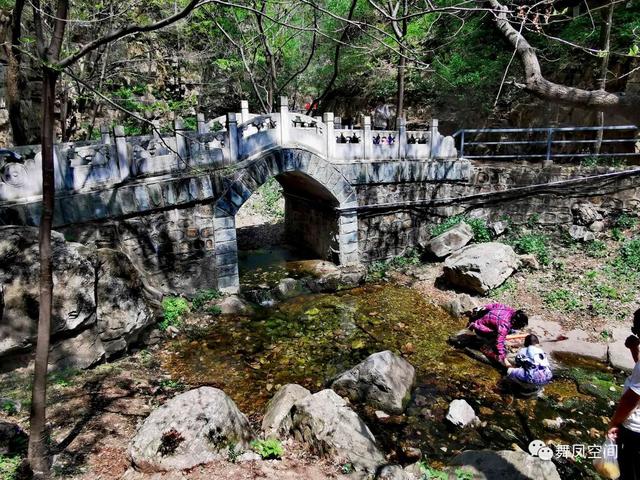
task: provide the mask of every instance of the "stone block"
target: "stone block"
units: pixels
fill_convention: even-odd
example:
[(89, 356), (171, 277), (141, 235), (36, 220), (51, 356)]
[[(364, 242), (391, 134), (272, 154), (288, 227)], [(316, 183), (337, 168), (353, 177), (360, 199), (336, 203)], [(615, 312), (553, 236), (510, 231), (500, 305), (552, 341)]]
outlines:
[(236, 228), (228, 228), (226, 229), (216, 229), (214, 234), (216, 243), (222, 242), (235, 241), (236, 239)]

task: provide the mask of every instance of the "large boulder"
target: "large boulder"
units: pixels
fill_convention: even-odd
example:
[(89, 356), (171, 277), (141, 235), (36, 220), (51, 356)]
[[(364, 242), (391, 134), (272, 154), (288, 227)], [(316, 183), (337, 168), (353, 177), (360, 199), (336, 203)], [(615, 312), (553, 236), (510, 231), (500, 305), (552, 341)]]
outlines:
[(95, 253), (96, 259), (96, 284), (97, 328), (107, 357), (115, 355), (127, 349), (127, 347), (138, 340), (141, 333), (156, 321), (156, 316), (147, 303), (144, 283), (140, 275), (129, 259), (124, 253), (111, 249), (101, 248)]
[(473, 238), (474, 234), (472, 229), (466, 222), (460, 222), (460, 223), (430, 240), (425, 246), (426, 251), (438, 258), (443, 258), (460, 249), (467, 245)]
[(560, 480), (560, 476), (553, 462), (532, 456), (522, 451), (499, 451), (482, 450), (478, 451), (466, 451), (457, 456), (450, 463), (473, 475), (473, 480)]
[[(56, 367), (86, 368), (106, 358), (119, 354), (140, 339), (142, 333), (157, 320), (151, 305), (154, 299), (159, 302), (159, 294), (152, 289), (125, 254), (111, 249), (97, 249), (66, 241), (60, 233), (53, 231), (52, 236), (53, 288), (52, 337), (50, 363)], [(39, 267), (38, 230), (31, 227), (12, 227), (0, 227), (0, 357), (6, 365), (18, 366), (27, 362), (35, 343), (39, 303), (38, 278)]]
[[(5, 226), (0, 228), (0, 288), (2, 297), (0, 303), (0, 357), (32, 348), (35, 343), (38, 319), (39, 303), (39, 261), (38, 228)], [(96, 323), (95, 284), (94, 267), (88, 258), (78, 251), (83, 247), (79, 244), (65, 242), (64, 238), (59, 232), (52, 232), (53, 296), (52, 323), (51, 332), (54, 339), (59, 336), (69, 336), (70, 332), (82, 330)]]
[(267, 437), (275, 437), (288, 434), (292, 427), (291, 414), (291, 410), (294, 404), (312, 394), (311, 392), (302, 386), (295, 384), (287, 384), (280, 388), (267, 404), (265, 415), (262, 422), (262, 430)]
[(411, 389), (415, 381), (415, 369), (409, 362), (389, 351), (384, 351), (373, 354), (356, 366), (338, 376), (331, 384), (331, 388), (340, 395), (348, 398), (353, 402), (363, 402), (375, 408), (394, 414), (401, 414), (410, 398)]
[(151, 472), (189, 469), (198, 465), (227, 458), (230, 449), (248, 448), (253, 436), (249, 422), (236, 405), (225, 393), (218, 389), (210, 387), (201, 387), (176, 396), (151, 413), (144, 422), (131, 443), (129, 451), (133, 463), (140, 471)]
[(445, 260), (444, 269), (445, 278), (453, 286), (483, 294), (501, 285), (519, 266), (518, 257), (512, 247), (501, 243), (491, 242), (468, 246), (451, 255)]
[(378, 448), (374, 436), (366, 425), (354, 411), (350, 409), (346, 402), (332, 390), (323, 390), (297, 402), (293, 409), (293, 431), (297, 439), (308, 444), (317, 454), (329, 456), (338, 461), (352, 464), (357, 471), (375, 472), (379, 465), (385, 463), (385, 457)]

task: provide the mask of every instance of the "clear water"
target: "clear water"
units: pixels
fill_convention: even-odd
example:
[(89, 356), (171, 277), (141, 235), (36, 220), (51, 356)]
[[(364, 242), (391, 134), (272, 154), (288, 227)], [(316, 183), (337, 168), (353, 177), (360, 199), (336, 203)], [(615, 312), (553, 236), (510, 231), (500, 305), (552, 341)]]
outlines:
[[(191, 385), (213, 385), (227, 392), (245, 413), (259, 418), (267, 401), (282, 384), (298, 383), (315, 392), (327, 386), (332, 377), (356, 364), (372, 353), (388, 349), (403, 355), (417, 368), (417, 385), (405, 415), (379, 422), (371, 409), (363, 407), (358, 410), (394, 461), (408, 461), (403, 454), (410, 447), (419, 448), (428, 461), (437, 466), (464, 449), (512, 449), (514, 444), (525, 450), (532, 439), (540, 439), (558, 444), (600, 444), (601, 434), (612, 411), (608, 401), (617, 399), (621, 393), (620, 380), (605, 368), (593, 363), (565, 359), (565, 367), (545, 390), (546, 399), (522, 400), (503, 392), (499, 384), (500, 374), (490, 366), (478, 362), (447, 344), (447, 338), (463, 326), (463, 322), (430, 303), (415, 290), (391, 284), (374, 284), (337, 293), (302, 295), (268, 309), (261, 309), (253, 317), (237, 316), (221, 317), (205, 336), (196, 340), (178, 340), (164, 353), (163, 362), (175, 378)], [(444, 419), (450, 401), (457, 398), (466, 398), (484, 423), (484, 427), (461, 430), (450, 427)], [(593, 478), (589, 460), (574, 462), (563, 460), (558, 463), (563, 478)], [(559, 416), (567, 422), (561, 430), (548, 430), (543, 425), (543, 419), (554, 419)]]

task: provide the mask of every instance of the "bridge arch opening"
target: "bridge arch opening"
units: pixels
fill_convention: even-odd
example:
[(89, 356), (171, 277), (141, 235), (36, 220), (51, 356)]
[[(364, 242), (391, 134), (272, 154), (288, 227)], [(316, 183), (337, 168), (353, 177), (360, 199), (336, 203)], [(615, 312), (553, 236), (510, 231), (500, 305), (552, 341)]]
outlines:
[(255, 246), (255, 237), (260, 230), (259, 226), (247, 225), (243, 217), (236, 223), (238, 212), (259, 188), (272, 178), (281, 186), (284, 199), (283, 221), (280, 232), (272, 227), (263, 228), (263, 233), (269, 236), (269, 230), (282, 237), (266, 239), (267, 243), (293, 246), (305, 257), (332, 261), (337, 264), (349, 264), (358, 262), (356, 198), (353, 188), (336, 167), (321, 157), (304, 150), (291, 149), (272, 152), (267, 156), (254, 161), (235, 177), (215, 206), (214, 230), (217, 282), (221, 290), (236, 291), (240, 288), (238, 258), (244, 249)]

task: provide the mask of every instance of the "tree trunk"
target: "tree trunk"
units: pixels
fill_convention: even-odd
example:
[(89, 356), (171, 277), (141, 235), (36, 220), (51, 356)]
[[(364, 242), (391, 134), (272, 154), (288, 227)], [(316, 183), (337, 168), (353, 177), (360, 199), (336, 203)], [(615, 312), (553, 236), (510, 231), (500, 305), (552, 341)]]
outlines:
[[(609, 7), (603, 28), (602, 43), (601, 41), (602, 46), (601, 50), (604, 54), (602, 59), (600, 77), (600, 90), (604, 92), (606, 89), (606, 83), (609, 64), (609, 58), (611, 30), (613, 19), (614, 5), (613, 1), (609, 6)], [(600, 154), (604, 132), (603, 128), (605, 123), (603, 111), (598, 111), (598, 119), (600, 128), (597, 132), (596, 141), (594, 150), (596, 154)]]
[(35, 478), (41, 479), (49, 477), (49, 462), (46, 441), (46, 401), (47, 371), (50, 340), (52, 309), (52, 292), (53, 288), (51, 235), (54, 206), (54, 154), (53, 150), (54, 140), (54, 114), (55, 92), (59, 73), (44, 66), (43, 71), (41, 137), (43, 195), (39, 234), (40, 278), (39, 284), (40, 294), (38, 329), (33, 384), (30, 423), (30, 433), (28, 449), (28, 459)]
[(405, 82), (405, 77), (406, 57), (404, 56), (403, 47), (400, 48), (401, 54), (398, 65), (397, 72), (397, 94), (396, 117), (396, 128), (398, 128), (398, 123), (397, 119), (401, 118), (404, 114), (403, 107), (404, 100)]

